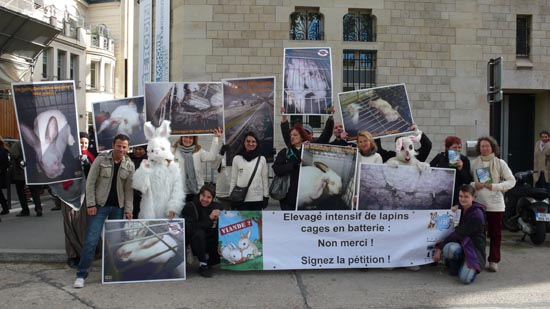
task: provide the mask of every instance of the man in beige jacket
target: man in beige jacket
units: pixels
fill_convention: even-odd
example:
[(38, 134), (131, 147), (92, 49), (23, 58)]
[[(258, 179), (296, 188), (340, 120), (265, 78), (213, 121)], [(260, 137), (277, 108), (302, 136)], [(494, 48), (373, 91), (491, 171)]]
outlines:
[(123, 219), (124, 215), (127, 219), (132, 219), (133, 203), (133, 199), (132, 178), (135, 170), (133, 162), (127, 155), (129, 144), (129, 137), (120, 133), (114, 138), (112, 151), (99, 154), (92, 165), (87, 179), (86, 188), (88, 223), (86, 237), (78, 267), (77, 277), (73, 285), (76, 289), (84, 287), (84, 282), (88, 275), (88, 270), (93, 261), (95, 250), (101, 234), (103, 225), (107, 219)]
[[(539, 133), (540, 140), (535, 143), (534, 156), (534, 171), (544, 171), (544, 179), (540, 179), (542, 187), (550, 183), (550, 132), (544, 130)], [(537, 184), (542, 173), (534, 173), (533, 178), (534, 184)]]

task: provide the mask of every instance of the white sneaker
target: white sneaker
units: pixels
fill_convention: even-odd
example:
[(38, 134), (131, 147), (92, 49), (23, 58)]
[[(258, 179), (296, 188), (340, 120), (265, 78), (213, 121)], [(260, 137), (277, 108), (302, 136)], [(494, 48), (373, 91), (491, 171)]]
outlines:
[(74, 288), (82, 288), (84, 287), (85, 279), (83, 278), (76, 278), (76, 279), (73, 285)]
[(497, 272), (498, 270), (498, 263), (493, 262), (489, 262), (489, 266), (487, 268), (488, 271), (491, 272)]

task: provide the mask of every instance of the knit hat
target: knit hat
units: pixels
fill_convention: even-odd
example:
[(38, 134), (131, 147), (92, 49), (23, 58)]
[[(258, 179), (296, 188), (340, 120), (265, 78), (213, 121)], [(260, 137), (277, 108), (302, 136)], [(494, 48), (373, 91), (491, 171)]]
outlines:
[(313, 135), (313, 128), (308, 124), (304, 124), (302, 125), (305, 131), (307, 132), (311, 135)]

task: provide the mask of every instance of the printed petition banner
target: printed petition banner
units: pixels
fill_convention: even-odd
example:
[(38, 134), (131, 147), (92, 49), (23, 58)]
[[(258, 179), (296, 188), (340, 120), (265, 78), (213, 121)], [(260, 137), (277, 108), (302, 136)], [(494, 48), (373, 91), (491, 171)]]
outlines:
[(79, 136), (76, 111), (76, 101), (74, 87), (74, 81), (61, 81), (57, 82), (23, 83), (12, 84), (12, 90), (17, 119), (21, 135), (23, 156), (26, 163), (25, 174), (27, 184), (48, 184), (82, 177), (81, 163), (79, 159), (80, 153)]
[(145, 220), (140, 219), (136, 220), (107, 220), (104, 225), (103, 236), (102, 283), (120, 283), (154, 281), (186, 280), (185, 253), (185, 246), (184, 219), (178, 219), (169, 220), (157, 219)]
[(260, 147), (262, 155), (265, 156), (268, 162), (273, 162), (273, 147), (274, 149), (273, 129), (275, 81), (275, 77), (255, 77), (257, 78), (234, 79), (228, 79), (222, 80), (223, 84), (225, 135), (225, 143), (229, 148), (226, 153), (226, 158), (227, 166), (231, 166), (233, 158), (242, 147), (245, 133), (252, 131), (257, 134), (261, 142)]
[(341, 112), (344, 126), (347, 133), (351, 136), (357, 136), (359, 131), (366, 130), (375, 137), (401, 135), (411, 131), (411, 126), (413, 122), (410, 105), (404, 84), (400, 84), (340, 93), (339, 92), (338, 96), (341, 107)]
[(262, 211), (224, 211), (219, 220), (219, 237), (221, 261), (221, 268), (231, 270), (264, 270), (262, 253), (263, 249), (262, 240)]
[[(435, 243), (446, 237), (453, 229), (453, 220), (458, 221), (453, 212), (449, 210), (432, 211), (418, 210), (416, 211), (311, 211), (307, 212), (263, 211), (260, 219), (255, 215), (254, 222), (260, 222), (257, 234), (251, 233), (247, 241), (248, 232), (253, 228), (246, 212), (225, 211), (220, 217), (220, 241), (222, 245), (222, 254), (229, 259), (222, 263), (222, 268), (234, 270), (243, 259), (245, 247), (238, 242), (243, 239), (247, 242), (253, 241), (261, 252), (263, 270), (334, 268), (376, 268), (412, 266), (433, 263), (432, 257)], [(258, 269), (242, 267), (238, 270)]]

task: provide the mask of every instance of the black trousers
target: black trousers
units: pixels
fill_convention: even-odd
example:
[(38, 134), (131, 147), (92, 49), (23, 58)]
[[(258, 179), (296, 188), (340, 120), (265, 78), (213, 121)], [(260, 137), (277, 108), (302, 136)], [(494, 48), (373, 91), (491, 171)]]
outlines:
[(252, 211), (259, 211), (263, 210), (263, 201), (260, 201), (256, 202), (232, 202), (231, 204), (231, 208), (232, 210), (236, 210), (247, 211), (247, 210)]
[[(28, 205), (26, 196), (24, 191), (25, 181), (23, 180), (15, 180), (16, 189), (23, 213), (29, 213), (30, 211)], [(40, 196), (40, 192), (43, 186), (40, 185), (28, 185), (29, 189), (31, 193), (33, 201), (35, 205), (35, 211), (42, 211)]]
[(217, 229), (197, 229), (191, 233), (186, 233), (186, 243), (190, 245), (194, 255), (197, 257), (200, 262), (206, 263), (209, 265), (215, 265), (220, 263), (220, 259), (218, 251), (218, 233)]

